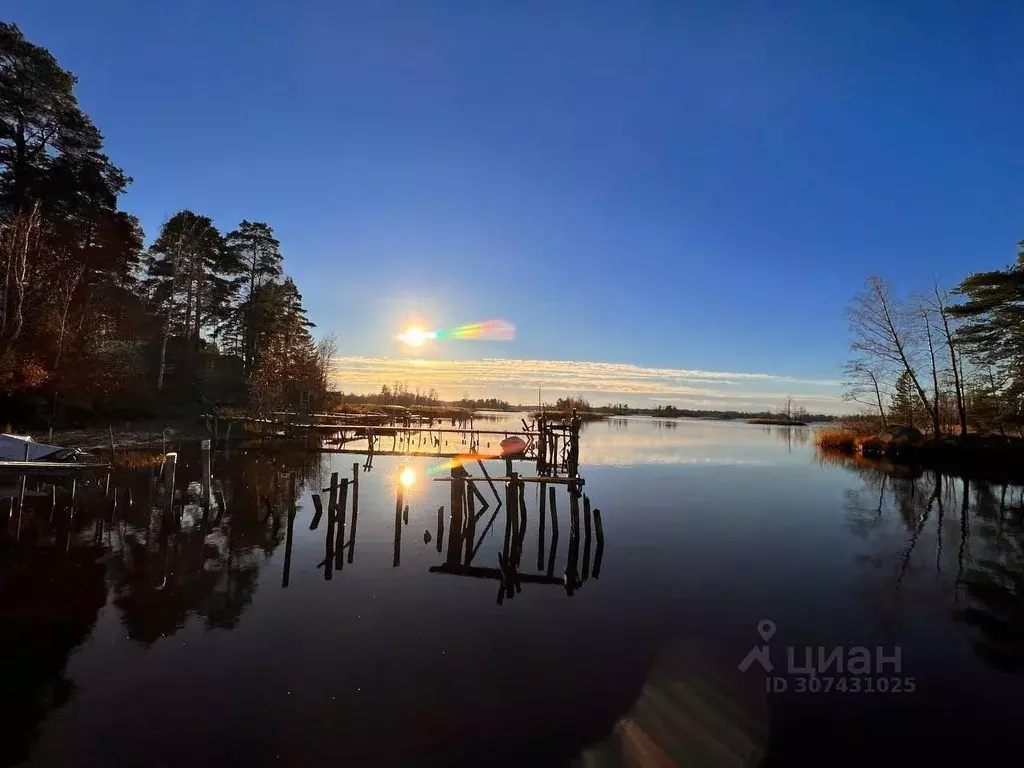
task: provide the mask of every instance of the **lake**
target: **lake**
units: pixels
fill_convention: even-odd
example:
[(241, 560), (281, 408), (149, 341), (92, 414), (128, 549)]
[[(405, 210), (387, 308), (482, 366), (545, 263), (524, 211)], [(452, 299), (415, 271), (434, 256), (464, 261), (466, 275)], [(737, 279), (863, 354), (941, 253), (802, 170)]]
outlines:
[[(20, 526), (6, 499), (0, 502), (7, 535), (0, 550), (0, 649), (4, 660), (0, 763), (36, 765), (340, 764), (386, 766), (578, 765), (582, 766), (975, 764), (1014, 753), (1024, 698), (1024, 523), (1021, 488), (815, 456), (809, 428), (764, 427), (730, 422), (632, 417), (584, 424), (580, 462), (592, 514), (573, 531), (567, 488), (555, 485), (555, 527), (548, 502), (542, 532), (538, 484), (525, 485), (526, 524), (498, 509), (486, 481), (476, 484), (489, 506), (473, 520), (471, 534), (451, 539), (451, 483), (442, 459), (380, 457), (359, 473), (357, 518), (349, 494), (345, 532), (339, 537), (324, 514), (313, 531), (315, 492), (326, 502), (331, 472), (351, 479), (357, 455), (235, 446), (214, 456), (213, 474), (226, 506), (205, 511), (184, 493), (170, 514), (149, 469), (78, 479), (73, 503), (67, 480), (54, 497), (32, 477)], [(185, 445), (177, 471), (179, 487), (197, 491), (198, 453)], [(416, 474), (396, 511), (399, 468), (405, 464)], [(518, 424), (518, 415), (494, 416), (489, 428)], [(294, 499), (297, 510), (289, 537), (287, 510)], [(504, 476), (503, 462), (489, 462), (491, 476)]]

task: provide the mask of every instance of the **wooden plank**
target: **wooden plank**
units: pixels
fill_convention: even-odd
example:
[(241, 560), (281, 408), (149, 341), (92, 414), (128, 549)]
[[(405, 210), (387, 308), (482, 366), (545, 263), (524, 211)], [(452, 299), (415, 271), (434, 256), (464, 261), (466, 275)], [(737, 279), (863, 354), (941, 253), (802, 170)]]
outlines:
[[(319, 453), (364, 455), (381, 456), (420, 457), (447, 458), (451, 459), (460, 458), (478, 459), (480, 454), (429, 451), (425, 450), (382, 450), (376, 449), (372, 451), (367, 448), (315, 448), (311, 447), (306, 450)], [(514, 458), (515, 461), (527, 461), (532, 459), (526, 456)], [(485, 456), (484, 460), (490, 460), (499, 457)]]
[(43, 471), (61, 471), (108, 470), (112, 468), (111, 464), (105, 463), (46, 462), (42, 461), (14, 461), (2, 460), (0, 464), (0, 471), (4, 470), (22, 472), (36, 470)]
[[(501, 569), (471, 566), (451, 566), (445, 565), (431, 566), (428, 572), (442, 574), (497, 580), (503, 579)], [(517, 580), (524, 583), (555, 585), (563, 586), (562, 579), (541, 574), (517, 573), (516, 576)]]
[[(574, 478), (549, 476), (541, 477), (535, 477), (519, 476), (514, 479), (520, 482), (526, 482), (546, 484), (567, 485), (584, 485), (585, 481), (582, 477)], [(507, 482), (513, 478), (509, 477), (497, 477), (492, 479), (495, 482)], [(434, 478), (433, 482), (451, 482), (451, 478)]]

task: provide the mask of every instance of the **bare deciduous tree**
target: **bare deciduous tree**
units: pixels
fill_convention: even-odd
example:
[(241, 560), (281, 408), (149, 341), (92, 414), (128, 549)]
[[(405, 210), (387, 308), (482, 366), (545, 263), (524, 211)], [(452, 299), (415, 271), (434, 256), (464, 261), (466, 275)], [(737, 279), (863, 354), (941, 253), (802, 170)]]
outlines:
[(929, 317), (936, 322), (936, 329), (947, 349), (954, 388), (954, 392), (961, 435), (967, 434), (967, 413), (964, 392), (963, 365), (963, 355), (959, 352), (953, 319), (949, 310), (950, 306), (949, 293), (940, 288), (937, 282), (933, 284), (931, 293), (920, 300)]
[(846, 391), (843, 396), (845, 400), (877, 408), (883, 428), (888, 426), (886, 413), (882, 395), (884, 387), (884, 371), (872, 361), (861, 359), (856, 359), (848, 362), (844, 368), (844, 372)]
[(938, 436), (941, 432), (937, 411), (920, 382), (915, 369), (915, 358), (918, 350), (919, 336), (916, 326), (917, 316), (892, 298), (888, 285), (878, 276), (870, 276), (863, 289), (853, 300), (847, 312), (853, 337), (851, 348), (863, 360), (873, 367), (885, 370), (892, 376), (906, 371), (922, 404), (932, 416), (934, 434)]

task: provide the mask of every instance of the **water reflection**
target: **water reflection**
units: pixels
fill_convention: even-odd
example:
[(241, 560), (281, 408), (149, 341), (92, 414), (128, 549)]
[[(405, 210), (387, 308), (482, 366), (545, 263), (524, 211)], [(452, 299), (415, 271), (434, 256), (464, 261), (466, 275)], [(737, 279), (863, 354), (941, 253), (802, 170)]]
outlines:
[[(447, 519), (444, 506), (438, 508), (436, 532), (424, 531), (424, 542), (428, 544), (434, 539), (437, 553), (445, 553), (444, 562), (428, 568), (430, 573), (498, 581), (496, 601), (499, 605), (523, 592), (523, 584), (560, 586), (570, 597), (592, 578), (599, 578), (604, 555), (605, 542), (600, 509), (591, 510), (590, 498), (568, 485), (546, 482), (539, 483), (538, 506), (535, 518), (537, 550), (536, 572), (522, 566), (528, 531), (531, 527), (524, 482), (507, 482), (505, 500), (492, 506), (476, 486), (483, 480), (458, 467), (447, 480), (450, 492)], [(409, 505), (404, 502), (404, 493), (409, 484), (400, 481), (397, 486), (393, 536), (393, 567), (400, 566), (404, 534), (409, 518)], [(557, 509), (559, 487), (564, 495), (569, 511), (567, 547), (564, 570), (556, 574), (560, 525)], [(503, 526), (502, 547), (495, 552), (496, 565), (486, 565), (487, 552), (480, 551), (496, 523)], [(580, 509), (581, 498), (583, 507), (582, 529)]]
[(988, 664), (999, 671), (1020, 673), (1024, 666), (1024, 487), (999, 485), (932, 472), (847, 461), (843, 464), (860, 478), (860, 487), (846, 491), (846, 513), (849, 529), (868, 544), (867, 550), (858, 556), (863, 588), (877, 597), (883, 621), (895, 621), (903, 609), (899, 595), (908, 593), (916, 599), (942, 601), (954, 621), (973, 628), (973, 650)]
[(281, 524), (296, 501), (295, 476), (304, 482), (315, 477), (321, 464), (318, 456), (297, 451), (271, 454), (238, 450), (215, 459), (219, 481), (214, 508), (201, 503), (198, 454), (181, 454), (176, 467), (174, 488), (165, 486), (160, 470), (51, 478), (25, 478), (24, 500), (12, 506), (0, 544), (0, 613), (4, 618), (4, 631), (0, 633), (0, 652), (12, 671), (0, 688), (0, 709), (16, 716), (3, 718), (3, 758), (20, 763), (36, 738), (37, 724), (47, 713), (69, 702), (75, 688), (63, 677), (68, 654), (91, 633), (100, 610), (108, 602), (115, 607), (129, 639), (145, 647), (180, 630), (191, 616), (201, 617), (207, 628), (234, 628), (253, 599), (261, 566), (275, 551), (287, 533)]

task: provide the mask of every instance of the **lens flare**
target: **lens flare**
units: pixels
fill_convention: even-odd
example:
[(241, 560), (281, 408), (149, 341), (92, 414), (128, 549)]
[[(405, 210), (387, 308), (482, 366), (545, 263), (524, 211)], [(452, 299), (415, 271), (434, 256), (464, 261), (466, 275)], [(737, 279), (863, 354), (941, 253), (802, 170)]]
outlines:
[(483, 322), (464, 325), (445, 331), (428, 331), (417, 325), (411, 325), (395, 338), (413, 347), (421, 346), (428, 340), (453, 338), (458, 339), (473, 339), (503, 341), (514, 341), (515, 328), (512, 324), (502, 320), (490, 320)]
[(402, 341), (411, 346), (417, 347), (422, 345), (426, 340), (437, 338), (438, 334), (436, 332), (426, 331), (419, 326), (413, 326), (409, 327), (402, 333), (397, 336), (398, 340)]
[(416, 477), (415, 471), (410, 467), (405, 467), (400, 471), (399, 479), (402, 486), (408, 488), (414, 484)]

